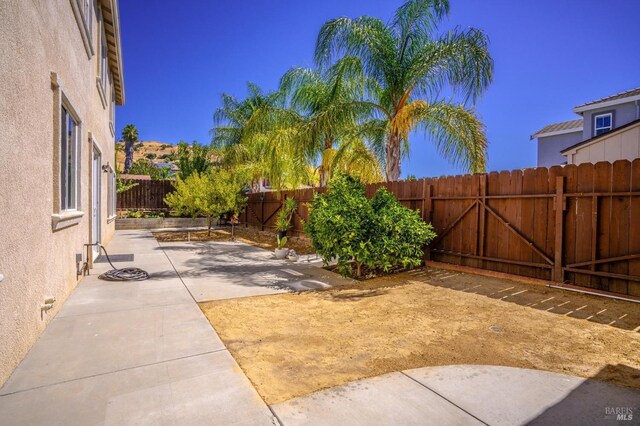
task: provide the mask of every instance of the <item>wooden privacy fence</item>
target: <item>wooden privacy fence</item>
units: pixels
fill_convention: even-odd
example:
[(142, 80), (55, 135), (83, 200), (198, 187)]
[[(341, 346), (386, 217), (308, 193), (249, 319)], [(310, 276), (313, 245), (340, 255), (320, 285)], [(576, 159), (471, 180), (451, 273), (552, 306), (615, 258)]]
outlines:
[(173, 185), (173, 181), (167, 180), (133, 180), (131, 181), (138, 184), (127, 191), (117, 194), (117, 209), (122, 210), (130, 209), (153, 210), (169, 210), (169, 208), (164, 202), (164, 197), (174, 190)]
[[(426, 259), (589, 287), (629, 295), (640, 296), (640, 158), (632, 162), (622, 161), (540, 168), (373, 184), (366, 186), (367, 196), (371, 197), (379, 187), (386, 187), (407, 207), (419, 210), (423, 219), (433, 224), (438, 236), (425, 251)], [(308, 218), (308, 203), (317, 189), (303, 190), (250, 194), (247, 207), (241, 217), (241, 223), (265, 229), (274, 227), (276, 215), (285, 199), (292, 197), (299, 203), (294, 215), (292, 233), (302, 234), (302, 221)]]

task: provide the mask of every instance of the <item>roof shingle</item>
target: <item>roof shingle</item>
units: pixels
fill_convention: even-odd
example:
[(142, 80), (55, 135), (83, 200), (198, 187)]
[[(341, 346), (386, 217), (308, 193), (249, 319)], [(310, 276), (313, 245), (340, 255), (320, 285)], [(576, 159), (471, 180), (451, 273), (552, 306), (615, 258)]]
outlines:
[(546, 135), (547, 134), (559, 132), (568, 133), (574, 131), (582, 131), (583, 127), (583, 119), (579, 119), (573, 120), (551, 124), (544, 127), (538, 131), (531, 135), (531, 139)]
[(633, 89), (622, 92), (609, 96), (599, 99), (582, 104), (575, 107), (576, 109), (591, 105), (596, 104), (603, 102), (607, 102), (625, 98), (633, 96), (640, 95), (640, 87)]

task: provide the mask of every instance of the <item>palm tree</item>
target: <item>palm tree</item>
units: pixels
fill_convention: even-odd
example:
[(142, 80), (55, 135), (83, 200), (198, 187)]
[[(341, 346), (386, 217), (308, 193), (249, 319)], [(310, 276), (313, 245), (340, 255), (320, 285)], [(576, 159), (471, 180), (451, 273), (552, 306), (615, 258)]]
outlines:
[(121, 139), (125, 141), (125, 156), (124, 173), (128, 173), (133, 164), (134, 145), (138, 140), (138, 131), (134, 124), (128, 124), (122, 129)]
[(277, 189), (295, 188), (304, 183), (310, 183), (312, 179), (312, 171), (308, 165), (305, 145), (296, 143), (301, 139), (298, 135), (301, 131), (299, 124), (303, 118), (294, 112), (284, 108), (283, 97), (280, 92), (264, 93), (256, 84), (248, 83), (249, 96), (243, 100), (239, 100), (227, 94), (222, 94), (222, 106), (214, 113), (213, 145), (221, 151), (225, 164), (240, 167), (245, 174), (249, 176), (251, 185), (255, 190), (261, 178), (268, 179)]
[[(289, 108), (296, 112), (301, 118), (297, 123), (301, 128), (294, 134), (301, 138), (294, 144), (305, 147), (305, 154), (312, 163), (319, 156), (318, 171), (320, 186), (325, 186), (330, 178), (332, 168), (348, 169), (357, 160), (348, 158), (347, 154), (354, 154), (360, 151), (352, 149), (357, 144), (362, 145), (362, 140), (357, 137), (358, 126), (357, 121), (368, 113), (368, 108), (356, 102), (364, 93), (365, 79), (360, 59), (348, 56), (338, 61), (324, 73), (309, 68), (292, 68), (281, 78), (280, 89), (289, 102)], [(379, 169), (378, 161), (370, 156), (359, 156), (357, 161), (371, 171)], [(333, 164), (339, 149), (341, 165)], [(368, 160), (373, 162), (367, 166), (361, 162)]]
[[(424, 129), (443, 156), (474, 173), (485, 170), (487, 141), (482, 123), (467, 105), (469, 100), (474, 101), (486, 90), (492, 81), (493, 61), (488, 50), (488, 37), (480, 30), (471, 28), (467, 30), (456, 29), (440, 35), (436, 34), (438, 23), (449, 14), (449, 0), (410, 0), (399, 8), (390, 22), (386, 25), (379, 19), (367, 17), (334, 19), (326, 22), (321, 29), (316, 43), (315, 58), (319, 66), (327, 67), (337, 55), (350, 55), (360, 59), (368, 78), (366, 95), (361, 104), (370, 106), (375, 112), (367, 130), (375, 141), (383, 139), (387, 181), (399, 180), (401, 157), (409, 152), (408, 134), (416, 128)], [(462, 96), (463, 102), (442, 99), (439, 94), (444, 90), (450, 90), (452, 94)]]

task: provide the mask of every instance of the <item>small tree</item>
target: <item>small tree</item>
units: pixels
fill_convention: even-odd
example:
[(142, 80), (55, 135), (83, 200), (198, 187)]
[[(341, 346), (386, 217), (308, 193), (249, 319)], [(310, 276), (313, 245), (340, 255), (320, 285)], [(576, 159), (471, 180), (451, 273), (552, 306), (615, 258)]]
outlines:
[(194, 217), (203, 216), (207, 217), (208, 235), (210, 234), (214, 219), (225, 213), (239, 210), (247, 200), (241, 193), (245, 185), (232, 171), (212, 168), (204, 173), (194, 172), (184, 180), (178, 176), (174, 185), (175, 191), (168, 194), (163, 201), (174, 210), (175, 214), (182, 214)]

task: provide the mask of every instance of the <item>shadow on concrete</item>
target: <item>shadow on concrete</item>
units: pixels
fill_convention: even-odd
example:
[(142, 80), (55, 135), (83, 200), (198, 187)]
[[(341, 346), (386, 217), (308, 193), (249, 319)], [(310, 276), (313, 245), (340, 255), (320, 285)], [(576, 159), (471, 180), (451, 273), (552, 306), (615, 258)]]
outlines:
[(631, 302), (549, 288), (543, 286), (518, 282), (506, 279), (490, 277), (443, 269), (428, 267), (399, 274), (398, 276), (436, 286), (480, 295), (503, 301), (574, 318), (586, 320), (627, 330), (640, 331), (640, 304)]
[(579, 424), (583, 425), (618, 424), (640, 424), (640, 389), (624, 388), (607, 383), (603, 380), (610, 381), (616, 377), (634, 377), (640, 385), (640, 370), (630, 366), (620, 365), (607, 365), (597, 374), (574, 389), (563, 399), (547, 409), (533, 420), (526, 424), (531, 425), (560, 425)]

